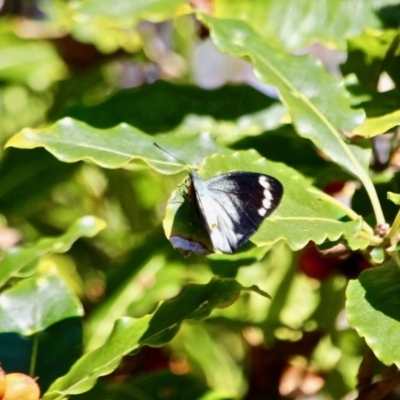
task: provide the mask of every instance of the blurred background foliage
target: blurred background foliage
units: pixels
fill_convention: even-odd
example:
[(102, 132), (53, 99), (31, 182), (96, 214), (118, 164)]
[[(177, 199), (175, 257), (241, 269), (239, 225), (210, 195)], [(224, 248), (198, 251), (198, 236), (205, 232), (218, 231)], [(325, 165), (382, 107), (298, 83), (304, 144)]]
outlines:
[[(23, 371), (37, 376), (43, 392), (84, 353), (105, 343), (117, 319), (125, 315), (140, 319), (156, 309), (158, 302), (176, 297), (188, 283), (207, 283), (214, 275), (235, 279), (246, 287), (256, 284), (271, 295), (272, 300), (245, 290), (229, 308), (215, 309), (207, 321), (186, 321), (171, 342), (160, 347), (142, 347), (133, 355), (126, 356), (114, 372), (98, 381), (94, 388), (76, 397), (84, 399), (279, 399), (325, 399), (354, 398), (357, 372), (365, 344), (349, 326), (344, 313), (344, 293), (347, 281), (369, 265), (357, 252), (353, 260), (323, 259), (311, 243), (303, 252), (292, 252), (284, 243), (231, 257), (219, 256), (185, 258), (170, 246), (161, 226), (166, 202), (185, 174), (166, 177), (139, 163), (122, 169), (103, 169), (91, 162), (62, 163), (43, 149), (25, 150), (9, 148), (0, 152), (0, 246), (3, 253), (14, 246), (36, 244), (44, 237), (60, 236), (80, 217), (91, 214), (107, 222), (106, 230), (95, 224), (99, 233), (77, 233), (71, 248), (57, 254), (50, 250), (43, 256), (25, 263), (18, 275), (5, 286), (3, 296), (9, 296), (12, 285), (32, 277), (33, 270), (49, 275), (66, 293), (55, 285), (50, 297), (64, 296), (71, 301), (71, 312), (49, 320), (55, 323), (34, 330), (14, 329), (1, 317), (0, 362), (6, 371)], [(46, 127), (67, 115), (103, 130), (124, 122), (153, 135), (210, 132), (218, 142), (233, 149), (256, 149), (263, 157), (289, 165), (327, 192), (349, 197), (342, 189), (349, 176), (318, 153), (309, 141), (298, 136), (274, 88), (263, 84), (253, 75), (250, 63), (216, 51), (207, 29), (190, 12), (190, 6), (220, 18), (242, 19), (252, 26), (264, 39), (293, 55), (312, 54), (334, 77), (343, 77), (353, 105), (364, 107), (368, 116), (379, 116), (399, 106), (398, 28), (400, 5), (394, 0), (344, 0), (316, 2), (245, 0), (185, 1), (181, 0), (123, 1), (1, 0), (0, 5), (0, 138), (2, 143), (25, 127)], [(364, 216), (372, 213), (362, 188), (354, 195), (354, 208)], [(30, 303), (27, 286), (35, 293), (36, 282), (27, 283), (25, 287), (14, 287), (25, 299), (22, 309)], [(19, 308), (12, 311), (18, 321), (26, 318)], [(387, 181), (381, 174), (382, 196), (386, 194)], [(396, 208), (388, 206), (387, 214), (394, 215)], [(31, 337), (41, 331), (39, 343)], [(37, 356), (32, 369), (33, 352)]]

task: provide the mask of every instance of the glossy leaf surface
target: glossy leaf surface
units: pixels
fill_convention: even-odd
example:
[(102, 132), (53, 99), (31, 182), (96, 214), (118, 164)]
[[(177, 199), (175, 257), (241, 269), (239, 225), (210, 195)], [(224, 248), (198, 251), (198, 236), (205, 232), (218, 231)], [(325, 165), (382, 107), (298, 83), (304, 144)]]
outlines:
[(357, 280), (350, 281), (346, 294), (347, 300), (346, 306), (350, 323), (357, 331), (360, 336), (364, 337), (367, 343), (381, 361), (388, 365), (395, 363), (398, 367), (400, 364), (400, 303), (398, 299), (398, 293), (400, 289), (400, 271), (398, 266), (392, 261), (389, 262), (379, 267), (364, 271)]

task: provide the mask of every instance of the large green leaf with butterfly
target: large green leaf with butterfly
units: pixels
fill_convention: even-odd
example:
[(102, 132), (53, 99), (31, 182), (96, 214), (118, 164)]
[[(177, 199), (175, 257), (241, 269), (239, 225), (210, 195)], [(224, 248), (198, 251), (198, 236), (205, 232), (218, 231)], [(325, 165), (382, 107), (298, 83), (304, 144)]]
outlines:
[[(126, 125), (118, 126), (110, 130), (102, 130), (89, 127), (77, 121), (66, 119), (48, 128), (39, 130), (26, 129), (9, 140), (8, 145), (28, 148), (45, 147), (58, 158), (70, 162), (88, 159), (104, 167), (113, 168), (121, 167), (132, 161), (140, 160), (160, 172), (167, 173), (176, 172), (187, 169), (187, 164), (196, 169), (196, 161), (202, 159), (207, 155), (211, 156), (207, 168), (202, 176), (206, 179), (224, 172), (242, 170), (261, 173), (276, 177), (284, 185), (285, 193), (281, 205), (276, 213), (267, 219), (260, 230), (254, 238), (256, 246), (269, 246), (283, 239), (295, 250), (302, 248), (311, 240), (319, 244), (326, 240), (335, 241), (343, 237), (353, 249), (365, 248), (369, 243), (367, 238), (371, 231), (348, 209), (335, 200), (312, 187), (297, 173), (284, 165), (270, 162), (251, 152), (235, 153), (218, 145), (209, 135), (176, 135), (172, 138), (158, 137), (156, 142), (170, 152), (177, 160), (153, 145), (155, 138)], [(190, 238), (197, 235), (204, 237), (207, 233), (196, 215), (197, 211), (184, 202), (183, 207), (177, 207), (182, 201), (177, 200), (178, 193), (171, 196), (164, 225), (167, 237), (178, 236), (193, 242)], [(309, 229), (300, 229), (306, 223)], [(192, 148), (197, 148), (194, 157)], [(222, 159), (220, 153), (227, 153)], [(203, 246), (200, 241), (201, 247), (207, 248), (207, 243)]]
[[(364, 247), (369, 242), (361, 236), (357, 238), (358, 233), (362, 231), (362, 223), (360, 219), (339, 221), (342, 217), (346, 217), (345, 210), (341, 205), (308, 184), (306, 180), (283, 164), (274, 163), (262, 158), (254, 151), (234, 153), (231, 157), (215, 154), (207, 158), (199, 167), (199, 172), (204, 180), (212, 178), (218, 170), (219, 174), (238, 170), (241, 166), (246, 165), (246, 171), (270, 175), (283, 182), (285, 190), (282, 201), (277, 210), (263, 222), (256, 234), (252, 236), (247, 246), (248, 250), (252, 246), (271, 246), (280, 240), (285, 240), (293, 250), (302, 248), (311, 240), (320, 244), (327, 240), (335, 241), (342, 237), (355, 249)], [(176, 191), (170, 198), (164, 225), (168, 237), (182, 236), (190, 241), (196, 242), (196, 237), (200, 238), (198, 244), (206, 243), (203, 250), (212, 252), (212, 248), (207, 240), (207, 235), (202, 218), (193, 206), (190, 201), (185, 201), (186, 196)], [(302, 229), (306, 223), (309, 229)]]

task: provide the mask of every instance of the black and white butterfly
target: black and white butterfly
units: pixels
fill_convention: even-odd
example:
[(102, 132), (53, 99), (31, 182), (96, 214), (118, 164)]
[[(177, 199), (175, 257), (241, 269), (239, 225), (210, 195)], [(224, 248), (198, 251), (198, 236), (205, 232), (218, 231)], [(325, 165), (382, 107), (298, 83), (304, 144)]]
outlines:
[(264, 219), (270, 215), (279, 204), (283, 194), (283, 185), (275, 178), (268, 175), (252, 172), (231, 172), (215, 176), (208, 180), (202, 180), (196, 172), (189, 170), (188, 198), (197, 209), (203, 221), (211, 241), (214, 252), (231, 253), (246, 242), (257, 231)]
[(196, 172), (190, 172), (189, 198), (193, 196), (207, 229), (214, 251), (220, 251), (224, 253), (231, 253), (246, 242), (256, 232), (263, 221), (268, 216), (276, 209), (283, 195), (283, 185), (276, 179), (267, 175), (251, 172), (231, 172), (216, 176), (206, 181), (202, 180)]

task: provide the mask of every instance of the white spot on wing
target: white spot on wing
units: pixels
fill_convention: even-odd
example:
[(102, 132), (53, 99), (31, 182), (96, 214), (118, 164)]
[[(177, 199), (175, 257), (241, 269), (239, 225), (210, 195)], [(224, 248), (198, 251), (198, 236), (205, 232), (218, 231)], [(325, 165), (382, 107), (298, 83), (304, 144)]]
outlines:
[(272, 206), (273, 195), (272, 194), (271, 190), (271, 186), (266, 176), (260, 176), (259, 179), (259, 183), (265, 190), (263, 191), (263, 195), (262, 206), (258, 210), (259, 215), (264, 217)]
[(266, 215), (267, 211), (265, 208), (262, 207), (258, 209), (258, 211), (259, 215), (264, 216)]
[(271, 202), (268, 198), (264, 198), (262, 202), (264, 208), (267, 210), (271, 207)]
[(268, 190), (264, 190), (263, 194), (265, 199), (272, 200), (273, 197), (272, 196), (271, 192)]
[(270, 185), (268, 181), (267, 177), (263, 176), (260, 176), (259, 179), (259, 184), (263, 187), (268, 190), (270, 189)]

